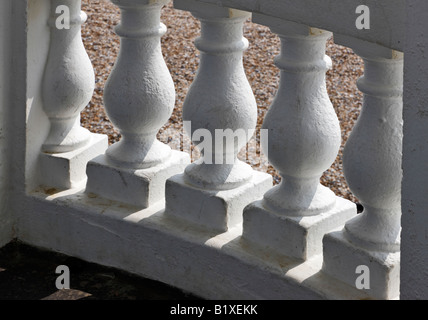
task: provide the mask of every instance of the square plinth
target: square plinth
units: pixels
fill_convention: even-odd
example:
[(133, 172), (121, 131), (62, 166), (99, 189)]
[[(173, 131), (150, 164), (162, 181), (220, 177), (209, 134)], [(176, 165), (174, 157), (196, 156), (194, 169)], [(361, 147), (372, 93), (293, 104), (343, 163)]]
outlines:
[(357, 209), (355, 204), (342, 198), (337, 197), (335, 206), (329, 211), (312, 216), (300, 217), (291, 217), (283, 215), (270, 211), (263, 206), (263, 200), (254, 202), (245, 208), (243, 216), (243, 239), (264, 249), (272, 250), (277, 254), (298, 259), (305, 260), (315, 255), (322, 253), (322, 239), (325, 234), (344, 225), (345, 222), (357, 214)]
[(376, 251), (370, 251), (356, 246), (347, 240), (343, 230), (330, 233), (325, 236), (323, 242), (323, 272), (357, 289), (364, 290), (367, 294), (375, 299), (397, 299), (399, 296), (400, 256), (399, 252), (392, 253)]
[(154, 167), (145, 169), (128, 169), (115, 167), (109, 163), (105, 155), (99, 156), (88, 163), (87, 170), (88, 181), (86, 189), (86, 194), (94, 194), (109, 199), (142, 208), (147, 208), (154, 203), (164, 198), (165, 188), (165, 181), (170, 177), (179, 173), (183, 172), (185, 167), (190, 163), (190, 156), (186, 153), (173, 150), (171, 156), (164, 162)]
[(165, 215), (181, 219), (191, 224), (210, 231), (219, 232), (226, 232), (229, 228), (242, 223), (242, 214), (244, 207), (253, 201), (261, 198), (267, 190), (272, 187), (272, 176), (263, 172), (254, 171), (251, 180), (243, 185), (234, 189), (218, 191), (202, 189), (196, 187), (188, 184), (184, 180), (184, 174), (174, 176), (169, 179), (166, 184), (166, 204)]
[(105, 135), (91, 133), (91, 138), (88, 144), (81, 148), (70, 152), (60, 153), (46, 153), (42, 152), (40, 155), (41, 177), (40, 184), (45, 187), (58, 189), (59, 190), (64, 190), (72, 188), (84, 187), (87, 178), (86, 173), (86, 164), (92, 159), (102, 154), (104, 154), (108, 147), (108, 137)]

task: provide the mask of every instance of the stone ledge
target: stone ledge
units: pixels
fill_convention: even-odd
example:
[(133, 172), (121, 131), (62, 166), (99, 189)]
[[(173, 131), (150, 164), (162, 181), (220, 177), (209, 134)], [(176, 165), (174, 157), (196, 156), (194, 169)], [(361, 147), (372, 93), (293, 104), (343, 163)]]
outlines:
[(303, 263), (278, 257), (272, 251), (259, 251), (241, 239), (242, 230), (239, 226), (217, 235), (182, 223), (171, 221), (164, 216), (164, 202), (160, 201), (148, 209), (143, 210), (110, 200), (97, 197), (90, 198), (81, 190), (70, 190), (49, 196), (42, 193), (35, 193), (25, 197), (19, 202), (20, 217), (17, 228), (17, 237), (23, 242), (84, 259), (84, 260), (118, 268), (138, 275), (163, 282), (208, 299), (369, 299), (365, 293), (342, 283), (320, 272), (322, 264), (322, 254)]
[[(265, 15), (274, 20), (281, 19), (299, 23), (341, 34), (380, 44), (387, 47), (393, 48), (399, 51), (403, 51), (406, 37), (405, 34), (406, 26), (406, 1), (402, 0), (391, 0), (387, 1), (367, 0), (363, 3), (359, 0), (330, 0), (326, 1), (312, 0), (299, 1), (291, 0), (192, 0), (197, 2), (206, 3), (247, 11), (253, 12), (253, 15), (260, 14)], [(355, 13), (355, 9), (362, 4), (367, 5), (370, 9), (370, 13), (372, 24), (371, 29), (362, 31), (355, 27), (355, 22), (358, 16)], [(180, 2), (190, 3), (190, 0), (180, 0)]]

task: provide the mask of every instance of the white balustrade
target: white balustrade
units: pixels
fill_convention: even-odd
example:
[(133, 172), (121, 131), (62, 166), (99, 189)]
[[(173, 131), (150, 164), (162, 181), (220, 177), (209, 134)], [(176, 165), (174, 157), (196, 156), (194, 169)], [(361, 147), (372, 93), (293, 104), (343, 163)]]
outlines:
[[(107, 147), (107, 137), (100, 135), (93, 134), (80, 126), (80, 113), (92, 98), (95, 82), (93, 68), (83, 45), (81, 37), (81, 24), (86, 21), (86, 14), (80, 10), (81, 6), (81, 0), (51, 0), (51, 12), (49, 22), (51, 34), (49, 52), (43, 79), (42, 90), (43, 108), (50, 121), (50, 131), (42, 147), (41, 162), (41, 184), (50, 187), (64, 189), (80, 186), (86, 179), (85, 170), (87, 162), (92, 158), (104, 152)], [(60, 17), (57, 9), (62, 7), (68, 8), (70, 16), (69, 27), (58, 28), (57, 21)]]
[(237, 159), (237, 154), (253, 135), (257, 119), (257, 105), (252, 91), (245, 74), (242, 60), (243, 52), (248, 46), (248, 42), (243, 36), (243, 24), (250, 14), (240, 11), (186, 0), (173, 3), (177, 8), (191, 11), (201, 22), (201, 37), (196, 40), (196, 47), (201, 51), (200, 66), (196, 77), (190, 88), (183, 107), (183, 119), (188, 122), (187, 133), (191, 136), (193, 143), (201, 149), (202, 158), (187, 167), (184, 174), (173, 177), (167, 181), (166, 198), (166, 214), (184, 219), (192, 223), (217, 231), (225, 231), (230, 227), (242, 223), (242, 211), (245, 205), (258, 198), (270, 187), (272, 178), (266, 174), (254, 171), (249, 165)]
[(401, 167), (402, 147), (402, 121), (403, 53), (355, 39), (337, 36), (335, 41), (353, 48), (355, 52), (363, 58), (365, 65), (364, 77), (358, 81), (358, 87), (364, 94), (364, 101), (362, 111), (345, 147), (343, 161), (345, 177), (351, 190), (364, 206), (364, 211), (346, 224), (342, 231), (329, 234), (324, 238), (324, 271), (329, 274), (356, 287), (356, 268), (361, 265), (367, 266), (370, 271), (370, 288), (365, 288), (374, 297), (384, 299), (397, 298), (399, 293), (399, 260), (401, 220), (401, 189), (402, 171)]
[(87, 192), (141, 207), (148, 207), (156, 201), (163, 199), (165, 180), (175, 174), (182, 172), (189, 161), (189, 155), (182, 152), (174, 151), (155, 137), (163, 124), (167, 122), (173, 111), (175, 100), (175, 90), (173, 82), (162, 55), (160, 42), (160, 38), (166, 31), (166, 27), (160, 21), (161, 8), (170, 0), (148, 1), (130, 0), (124, 1), (112, 0), (121, 10), (122, 19), (120, 25), (116, 27), (116, 32), (121, 38), (121, 48), (118, 58), (106, 84), (104, 95), (105, 108), (110, 120), (119, 130), (122, 136), (121, 140), (108, 148), (106, 154), (98, 157), (89, 163), (87, 170), (88, 177)]
[[(308, 18), (302, 24), (266, 15), (272, 13), (272, 0), (266, 14), (264, 6), (229, 0), (173, 0), (177, 9), (189, 11), (201, 22), (201, 36), (194, 42), (200, 53), (200, 66), (183, 105), (184, 128), (203, 157), (191, 164), (187, 153), (172, 150), (157, 139), (156, 135), (172, 114), (175, 103), (175, 87), (161, 52), (161, 37), (167, 30), (161, 22), (161, 8), (171, 0), (111, 0), (121, 11), (121, 23), (115, 30), (121, 39), (120, 53), (104, 89), (104, 103), (109, 118), (121, 133), (123, 139), (108, 148), (107, 137), (91, 133), (80, 126), (80, 113), (90, 100), (94, 89), (94, 73), (81, 39), (81, 25), (86, 19), (79, 0), (50, 0), (50, 44), (41, 89), (43, 109), (49, 119), (50, 130), (40, 151), (40, 185), (56, 189), (80, 188), (48, 196), (36, 192), (22, 202), (22, 216), (19, 220), (18, 237), (27, 242), (65, 252), (155, 278), (207, 297), (230, 298), (340, 298), (345, 297), (390, 299), (399, 298), (403, 117), (403, 53), (355, 37), (355, 30), (345, 32), (348, 36), (335, 34), (335, 42), (352, 48), (365, 62), (364, 76), (357, 83), (364, 96), (363, 109), (343, 152), (344, 175), (351, 190), (364, 206), (364, 211), (357, 216), (356, 204), (337, 196), (328, 188), (320, 184), (320, 178), (336, 159), (341, 143), (340, 125), (326, 89), (326, 72), (331, 66), (331, 60), (326, 54), (326, 42), (333, 33), (309, 26)], [(262, 126), (269, 136), (262, 143), (263, 151), (283, 179), (273, 188), (270, 174), (255, 171), (236, 156), (253, 135), (257, 119), (257, 104), (243, 67), (243, 54), (249, 45), (243, 34), (243, 26), (252, 13), (222, 6), (232, 3), (245, 10), (254, 9), (253, 22), (267, 26), (281, 39), (281, 54), (274, 60), (280, 71), (280, 86)], [(57, 28), (58, 6), (66, 6), (70, 11), (70, 28)], [(391, 40), (386, 36), (378, 43), (397, 44), (399, 34)], [(336, 30), (348, 25), (342, 21), (333, 24)], [(360, 270), (368, 270), (365, 280), (361, 281)], [(32, 12), (39, 8), (34, 1), (29, 7)], [(336, 12), (346, 12), (340, 6)]]
[(263, 128), (270, 130), (268, 144), (262, 145), (271, 163), (279, 172), (282, 178), (282, 183), (267, 192), (262, 201), (257, 201), (245, 209), (243, 238), (256, 244), (269, 247), (281, 254), (302, 260), (322, 252), (321, 241), (324, 234), (340, 226), (357, 212), (355, 205), (348, 201), (338, 197), (329, 189), (321, 185), (319, 180), (322, 174), (335, 161), (341, 142), (341, 134), (338, 120), (327, 93), (325, 73), (331, 66), (331, 60), (325, 53), (327, 40), (332, 33), (306, 26), (254, 14), (254, 22), (269, 26), (273, 32), (279, 35), (282, 44), (280, 56), (276, 60), (276, 64), (281, 70), (280, 86), (277, 95), (264, 120)]

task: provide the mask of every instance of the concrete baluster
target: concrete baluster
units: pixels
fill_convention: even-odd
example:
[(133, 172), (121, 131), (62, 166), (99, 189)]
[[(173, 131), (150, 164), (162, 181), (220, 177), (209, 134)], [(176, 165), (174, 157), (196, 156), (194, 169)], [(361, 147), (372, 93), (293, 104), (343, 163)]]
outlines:
[(320, 178), (324, 171), (328, 169), (335, 160), (341, 144), (341, 135), (339, 122), (329, 98), (326, 88), (326, 72), (331, 66), (331, 59), (325, 55), (326, 42), (332, 33), (310, 27), (255, 14), (253, 21), (269, 26), (274, 33), (278, 34), (281, 40), (281, 53), (275, 61), (281, 71), (280, 84), (277, 95), (264, 120), (263, 128), (269, 130), (268, 144), (261, 145), (270, 162), (279, 172), (283, 181), (265, 194), (263, 200), (256, 202), (245, 208), (243, 238), (253, 243), (269, 248), (280, 254), (299, 259), (305, 259), (322, 252), (322, 238), (324, 234), (344, 224), (346, 220), (356, 214), (356, 205), (348, 201), (338, 197), (328, 188), (320, 184)]
[(243, 36), (243, 24), (251, 15), (241, 11), (186, 0), (174, 2), (176, 8), (191, 11), (201, 22), (201, 36), (194, 42), (201, 53), (200, 66), (196, 77), (190, 88), (183, 107), (183, 117), (187, 124), (187, 132), (196, 146), (201, 150), (202, 158), (187, 167), (184, 174), (168, 179), (166, 197), (166, 213), (212, 230), (224, 231), (242, 221), (242, 211), (244, 206), (262, 195), (271, 185), (271, 176), (256, 172), (247, 164), (237, 159), (238, 152), (250, 139), (254, 132), (257, 119), (257, 105), (243, 67), (243, 52), (248, 46), (248, 42)]
[(145, 208), (164, 198), (165, 180), (175, 174), (182, 172), (186, 164), (190, 162), (188, 154), (173, 150), (158, 140), (156, 136), (159, 130), (168, 120), (172, 113), (175, 102), (175, 88), (170, 74), (162, 55), (160, 38), (166, 31), (165, 25), (160, 22), (161, 9), (169, 0), (146, 1), (130, 0), (124, 1), (112, 0), (121, 10), (121, 23), (116, 28), (116, 32), (121, 38), (121, 46), (119, 56), (106, 84), (104, 95), (105, 106), (108, 117), (121, 133), (122, 139), (108, 148), (107, 153), (90, 162), (87, 169), (88, 179), (87, 192), (118, 201)]
[(104, 152), (107, 147), (107, 136), (92, 134), (87, 130), (80, 126), (80, 113), (90, 101), (93, 93), (95, 83), (92, 65), (83, 45), (81, 37), (81, 26), (86, 20), (86, 14), (81, 11), (81, 0), (51, 0), (51, 12), (49, 22), (51, 34), (49, 52), (42, 83), (42, 90), (43, 108), (50, 121), (50, 130), (42, 147), (41, 160), (41, 184), (50, 187), (64, 189), (82, 186), (86, 180), (85, 168), (88, 161), (94, 157)]
[[(361, 287), (374, 297), (389, 299), (399, 297), (399, 260), (401, 220), (401, 188), (402, 170), (401, 166), (402, 148), (402, 114), (403, 104), (402, 100), (403, 84), (403, 53), (355, 39), (336, 36), (336, 42), (350, 47), (363, 58), (365, 66), (364, 76), (358, 81), (358, 87), (364, 94), (363, 108), (345, 148), (343, 160), (345, 177), (351, 190), (364, 206), (364, 211), (346, 224), (342, 231), (329, 234), (324, 238), (324, 271), (329, 274), (344, 281), (353, 286)], [(366, 266), (370, 273), (370, 286), (366, 287), (356, 283), (356, 268), (361, 265)]]

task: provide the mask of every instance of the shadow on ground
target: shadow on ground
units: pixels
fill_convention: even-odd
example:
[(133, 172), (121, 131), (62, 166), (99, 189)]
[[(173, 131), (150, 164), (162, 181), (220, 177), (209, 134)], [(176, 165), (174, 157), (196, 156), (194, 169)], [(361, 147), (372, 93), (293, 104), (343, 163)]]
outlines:
[[(117, 269), (102, 266), (64, 255), (39, 249), (14, 241), (0, 249), (0, 300), (125, 300), (196, 300), (196, 297), (161, 283), (136, 276)], [(57, 290), (55, 283), (59, 275), (54, 272), (59, 265), (66, 265), (70, 271), (70, 289)]]

